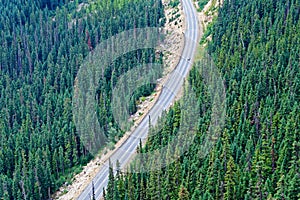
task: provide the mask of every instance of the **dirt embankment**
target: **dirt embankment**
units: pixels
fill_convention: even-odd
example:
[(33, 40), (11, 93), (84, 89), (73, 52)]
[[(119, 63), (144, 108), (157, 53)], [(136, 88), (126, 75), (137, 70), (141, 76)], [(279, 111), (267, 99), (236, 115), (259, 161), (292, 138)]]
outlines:
[(161, 90), (164, 83), (167, 79), (169, 74), (176, 66), (180, 59), (180, 57), (183, 47), (184, 43), (184, 39), (183, 32), (185, 28), (185, 21), (182, 9), (181, 3), (173, 8), (170, 4), (170, 0), (162, 0), (165, 7), (166, 25), (165, 23), (164, 31), (166, 36), (164, 42), (158, 49), (163, 50), (164, 54), (163, 61), (164, 59), (165, 68), (163, 77), (159, 80), (156, 88), (154, 93), (150, 96), (139, 99), (138, 110), (135, 115), (131, 116), (131, 120), (134, 120), (134, 125), (131, 131), (124, 134), (124, 135), (115, 145), (113, 150), (105, 149), (94, 159), (87, 164), (80, 173), (74, 176), (71, 184), (66, 183), (62, 188), (53, 195), (53, 199), (65, 200), (69, 200), (76, 199), (79, 195), (91, 181), (93, 179), (100, 169), (100, 167), (113, 153), (115, 149), (119, 148), (124, 141), (129, 137), (132, 130), (138, 125), (154, 104), (158, 98)]
[[(224, 1), (225, 0), (209, 0), (208, 2), (200, 12), (198, 12), (198, 16), (199, 22), (203, 28), (204, 32), (205, 31), (208, 25), (209, 24), (210, 24), (217, 15), (218, 13), (218, 7), (222, 6)], [(198, 3), (200, 1), (195, 1), (194, 3), (195, 7), (199, 10), (200, 9)], [(207, 37), (207, 40), (211, 40), (210, 35), (208, 39)]]

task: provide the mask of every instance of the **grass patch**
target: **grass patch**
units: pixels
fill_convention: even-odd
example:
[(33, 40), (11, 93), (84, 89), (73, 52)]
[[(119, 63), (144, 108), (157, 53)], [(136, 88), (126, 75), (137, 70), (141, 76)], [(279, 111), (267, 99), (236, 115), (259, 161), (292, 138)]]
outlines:
[(145, 98), (144, 96), (140, 98), (141, 102), (144, 102), (146, 100), (146, 96)]

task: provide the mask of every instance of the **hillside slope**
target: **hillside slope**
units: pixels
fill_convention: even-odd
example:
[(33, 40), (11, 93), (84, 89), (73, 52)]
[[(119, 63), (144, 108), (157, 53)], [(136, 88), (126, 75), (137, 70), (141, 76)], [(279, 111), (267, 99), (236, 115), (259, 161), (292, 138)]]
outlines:
[[(101, 0), (88, 1), (90, 4), (82, 3), (87, 1), (50, 0), (1, 0), (0, 7), (1, 12), (0, 21), (0, 150), (0, 199), (10, 200), (27, 199), (49, 199), (54, 192), (63, 184), (67, 185), (74, 175), (81, 170), (81, 166), (87, 163), (93, 156), (86, 148), (80, 139), (74, 123), (72, 111), (72, 102), (74, 81), (78, 71), (85, 57), (94, 50), (97, 44), (117, 33), (134, 28), (151, 27), (159, 27), (164, 23), (163, 8), (161, 1)], [(112, 116), (110, 102), (111, 92), (116, 78), (134, 66), (151, 61), (156, 62), (160, 60), (153, 49), (132, 51), (117, 60), (108, 67), (100, 82), (95, 99), (97, 97), (99, 120), (108, 138), (108, 143), (111, 147), (124, 132), (119, 131)], [(139, 90), (136, 99), (145, 92), (151, 93), (154, 87), (150, 86)], [(134, 98), (131, 106), (135, 107)]]
[[(299, 152), (300, 108), (300, 22), (299, 17), (300, 7), (299, 0), (286, 1), (282, 0), (225, 0), (212, 29), (212, 40), (208, 46), (208, 51), (212, 56), (215, 63), (223, 75), (226, 89), (227, 108), (226, 113), (226, 124), (215, 146), (206, 157), (200, 157), (201, 145), (208, 128), (211, 110), (207, 86), (203, 83), (203, 79), (197, 70), (198, 66), (207, 64), (206, 59), (195, 64), (195, 68), (191, 71), (189, 80), (197, 93), (202, 110), (194, 143), (190, 146), (188, 151), (175, 162), (159, 171), (135, 174), (129, 174), (121, 171), (114, 177), (110, 175), (110, 182), (106, 194), (106, 200), (119, 199), (282, 199), (300, 199), (300, 156)], [(176, 135), (180, 119), (180, 102), (166, 114), (166, 122), (162, 129), (153, 129), (155, 136), (148, 139), (146, 146), (138, 151), (143, 152), (149, 152), (162, 147)]]

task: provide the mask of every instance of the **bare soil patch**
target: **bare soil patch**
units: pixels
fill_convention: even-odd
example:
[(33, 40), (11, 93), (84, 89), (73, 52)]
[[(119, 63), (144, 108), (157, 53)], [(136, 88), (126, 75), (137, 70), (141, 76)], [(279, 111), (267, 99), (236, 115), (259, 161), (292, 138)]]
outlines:
[(100, 166), (113, 154), (115, 150), (119, 148), (130, 135), (130, 134), (134, 129), (142, 120), (156, 102), (158, 98), (161, 91), (162, 87), (167, 80), (170, 72), (173, 71), (180, 59), (180, 56), (183, 49), (184, 41), (183, 31), (185, 30), (185, 21), (181, 2), (177, 7), (173, 8), (169, 5), (170, 0), (162, 0), (165, 7), (166, 25), (165, 23), (164, 31), (166, 35), (164, 43), (157, 49), (162, 49), (164, 52), (164, 58), (163, 58), (165, 66), (166, 66), (162, 78), (158, 80), (157, 86), (154, 92), (149, 96), (142, 99), (138, 105), (138, 109), (136, 113), (129, 118), (134, 121), (134, 125), (130, 131), (124, 134), (124, 135), (115, 145), (113, 150), (105, 149), (94, 159), (89, 162), (83, 169), (79, 174), (75, 175), (70, 185), (66, 184), (62, 187), (53, 195), (53, 199), (65, 200), (69, 200), (76, 199), (85, 188), (92, 180), (98, 172), (100, 170)]

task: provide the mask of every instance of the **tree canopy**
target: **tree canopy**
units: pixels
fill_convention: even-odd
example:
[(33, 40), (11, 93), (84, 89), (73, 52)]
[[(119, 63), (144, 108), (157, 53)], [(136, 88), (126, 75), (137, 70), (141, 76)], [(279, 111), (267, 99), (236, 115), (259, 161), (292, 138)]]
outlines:
[[(10, 200), (23, 199), (48, 199), (63, 184), (69, 181), (92, 156), (83, 145), (76, 131), (72, 114), (72, 101), (74, 81), (79, 68), (86, 56), (102, 41), (116, 34), (128, 29), (147, 27), (160, 27), (163, 23), (163, 7), (161, 1), (101, 0), (90, 1), (48, 0), (1, 0), (0, 33), (0, 139), (0, 199)], [(109, 131), (113, 128), (117, 129), (113, 120), (110, 107), (111, 76), (118, 76), (123, 73), (136, 63), (142, 63), (150, 59), (157, 59), (153, 49), (131, 52), (110, 65), (110, 69), (117, 69), (115, 74), (109, 71), (102, 77), (97, 94), (99, 121), (105, 128), (108, 137), (115, 143), (116, 137), (123, 135), (121, 131)], [(139, 95), (144, 95), (143, 91), (149, 92), (154, 86), (142, 89)]]
[[(226, 89), (226, 98), (227, 104), (225, 125), (215, 145), (207, 156), (201, 158), (200, 153), (203, 136), (207, 133), (211, 110), (211, 103), (207, 93), (207, 88), (200, 73), (195, 70), (206, 62), (196, 63), (189, 76), (189, 80), (197, 93), (202, 110), (198, 120), (198, 127), (194, 142), (186, 153), (173, 163), (163, 168), (159, 171), (135, 174), (123, 172), (121, 178), (115, 177), (111, 187), (116, 189), (105, 192), (111, 194), (106, 196), (106, 200), (117, 199), (300, 199), (300, 156), (299, 152), (300, 100), (300, 61), (300, 39), (299, 0), (225, 0), (212, 29), (212, 40), (209, 44), (207, 49), (223, 76)], [(177, 130), (177, 123), (180, 118), (180, 100), (166, 115), (165, 123), (162, 129), (153, 129), (155, 136), (149, 138), (145, 147), (138, 151), (149, 152), (164, 145), (171, 140)]]

